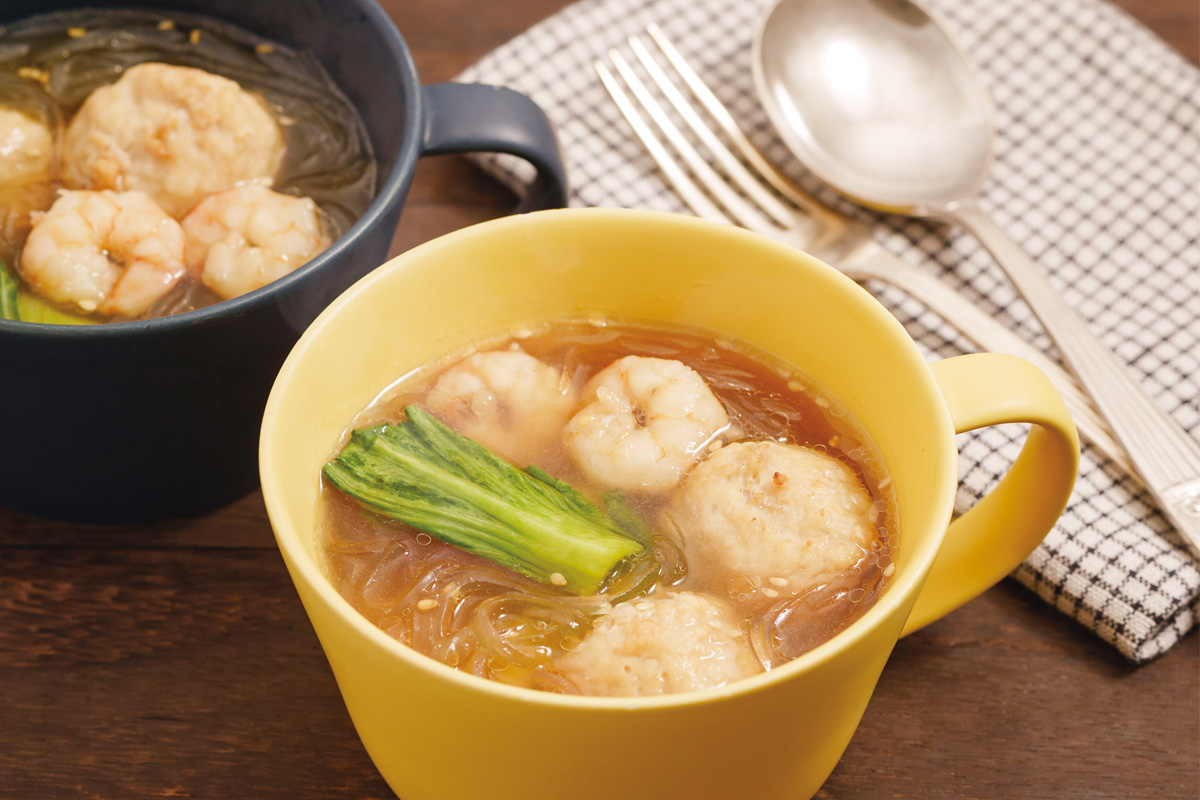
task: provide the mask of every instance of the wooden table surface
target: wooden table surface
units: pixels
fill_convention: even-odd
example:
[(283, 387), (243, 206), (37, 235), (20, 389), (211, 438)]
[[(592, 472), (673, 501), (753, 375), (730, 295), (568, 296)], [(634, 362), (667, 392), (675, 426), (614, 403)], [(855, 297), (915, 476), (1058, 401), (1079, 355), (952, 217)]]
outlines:
[[(259, 493), (202, 518), (154, 525), (105, 528), (59, 524), (0, 511), (0, 798), (291, 798), (392, 798), (355, 736), (329, 669), (277, 553)], [(820, 798), (1200, 798), (1200, 642), (1195, 630), (1163, 658), (1133, 669), (1114, 650), (1013, 582), (1006, 581), (966, 607), (898, 644), (857, 734)], [(414, 52), (424, 83), (446, 80), (498, 45), (565, 5), (568, 0), (393, 0), (385, 3)], [(394, 242), (395, 253), (456, 228), (502, 214), (513, 198), (460, 157), (422, 160)], [(1195, 63), (1200, 61), (1200, 4), (1195, 0), (1119, 0), (1121, 5)]]

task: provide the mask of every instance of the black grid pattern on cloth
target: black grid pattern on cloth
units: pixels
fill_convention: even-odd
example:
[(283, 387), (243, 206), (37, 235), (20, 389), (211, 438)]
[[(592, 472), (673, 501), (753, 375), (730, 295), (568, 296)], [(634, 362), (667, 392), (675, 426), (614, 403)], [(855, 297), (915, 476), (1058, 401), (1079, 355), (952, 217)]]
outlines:
[[(1149, 394), (1193, 436), (1200, 435), (1200, 72), (1122, 11), (1099, 0), (929, 0), (928, 4), (973, 56), (997, 109), (995, 159), (980, 202), (1047, 272), (1053, 285), (1130, 368)], [(614, 46), (627, 52), (626, 39), (656, 22), (728, 107), (761, 150), (822, 202), (872, 225), (881, 246), (938, 276), (1031, 342), (1053, 354), (1053, 346), (993, 261), (970, 235), (923, 221), (875, 214), (855, 207), (802, 171), (775, 134), (754, 94), (749, 48), (762, 0), (580, 0), (488, 55), (457, 80), (507, 85), (528, 94), (546, 110), (561, 137), (575, 206), (628, 207), (687, 213), (596, 79), (593, 62)], [(1200, 611), (1200, 569), (1141, 487), (1087, 445), (1071, 502), (1055, 529), (1012, 577), (1139, 664), (1162, 654), (1195, 625)], [(1000, 426), (960, 436), (960, 512), (992, 488), (1018, 453), (1025, 432), (1018, 426)], [(896, 290), (871, 284), (867, 287), (897, 316), (929, 360), (967, 352), (971, 346), (935, 314)], [(507, 157), (483, 157), (484, 166), (519, 191), (530, 176), (528, 165)]]

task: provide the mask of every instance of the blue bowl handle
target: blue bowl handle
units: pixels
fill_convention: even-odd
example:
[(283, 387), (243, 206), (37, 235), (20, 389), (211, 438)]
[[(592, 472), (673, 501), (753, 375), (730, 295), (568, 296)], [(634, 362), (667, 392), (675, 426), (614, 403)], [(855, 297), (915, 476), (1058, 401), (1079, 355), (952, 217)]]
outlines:
[(566, 175), (558, 140), (544, 111), (526, 95), (506, 88), (480, 84), (440, 83), (422, 87), (426, 111), (422, 154), (478, 152), (497, 152), (522, 157), (536, 168), (537, 176), (518, 208), (518, 212), (565, 207), (567, 203)]

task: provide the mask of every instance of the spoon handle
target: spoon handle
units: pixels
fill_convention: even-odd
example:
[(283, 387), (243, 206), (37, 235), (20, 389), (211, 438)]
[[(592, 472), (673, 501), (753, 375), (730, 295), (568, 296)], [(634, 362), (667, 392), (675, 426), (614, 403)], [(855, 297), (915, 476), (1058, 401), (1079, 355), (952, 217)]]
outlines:
[(947, 216), (967, 228), (978, 238), (1003, 269), (1055, 343), (1064, 362), (1073, 371), (1105, 417), (1164, 514), (1182, 536), (1193, 553), (1200, 559), (1200, 445), (1146, 395), (1130, 376), (1124, 364), (1091, 332), (1086, 322), (1067, 305), (1026, 253), (975, 203), (967, 201), (947, 212)]
[(1106, 420), (1096, 409), (1090, 397), (1073, 374), (1065, 370), (1052, 358), (1014, 333), (937, 277), (911, 265), (869, 240), (841, 259), (828, 259), (855, 280), (877, 280), (894, 286), (920, 302), (955, 327), (965, 337), (986, 351), (1017, 355), (1032, 363), (1050, 378), (1061, 395), (1078, 428), (1079, 433), (1123, 471), (1140, 481), (1140, 477), (1129, 461), (1124, 449), (1114, 438)]

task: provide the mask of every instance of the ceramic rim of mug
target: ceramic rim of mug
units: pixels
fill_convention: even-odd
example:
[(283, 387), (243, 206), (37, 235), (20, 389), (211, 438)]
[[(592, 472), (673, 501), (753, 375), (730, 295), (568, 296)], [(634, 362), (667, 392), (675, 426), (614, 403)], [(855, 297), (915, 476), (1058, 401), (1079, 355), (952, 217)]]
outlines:
[[(282, 517), (272, 511), (272, 497), (284, 494), (273, 471), (262, 470), (262, 489), (277, 542), (288, 564), (343, 621), (381, 649), (427, 673), (430, 678), (448, 681), (468, 692), (484, 692), (527, 703), (590, 708), (626, 713), (637, 709), (696, 705), (763, 690), (832, 657), (857, 643), (912, 595), (918, 594), (936, 556), (944, 532), (951, 519), (957, 476), (957, 469), (949, 471), (950, 483), (940, 495), (942, 507), (930, 518), (945, 520), (940, 533), (925, 537), (920, 550), (908, 554), (903, 570), (896, 559), (897, 571), (875, 604), (849, 626), (810, 650), (774, 668), (719, 687), (654, 696), (619, 697), (568, 695), (509, 685), (457, 670), (400, 642), (369, 621), (337, 591), (302, 544), (289, 513), (286, 519), (287, 533), (280, 533)], [(438, 251), (454, 248), (457, 243), (508, 226), (530, 225), (530, 218), (571, 215), (592, 218), (635, 218), (697, 229), (697, 235), (721, 234), (745, 239), (749, 248), (773, 249), (794, 262), (812, 262), (801, 269), (826, 269), (876, 324), (891, 329), (892, 339), (899, 338), (923, 368), (914, 375), (934, 397), (941, 397), (941, 391), (908, 333), (890, 312), (854, 281), (805, 252), (744, 230), (681, 214), (639, 210), (588, 208), (543, 211), (495, 219), (445, 234), (398, 256), (367, 274), (332, 302), (309, 327), (292, 350), (277, 377), (264, 416), (264, 436), (260, 441), (260, 466), (267, 462), (266, 453), (280, 449), (267, 428), (275, 416), (279, 387), (291, 378), (293, 367), (334, 316), (345, 313), (359, 295), (373, 291), (373, 284), (415, 259), (437, 258)], [(947, 412), (941, 420), (943, 458), (957, 459), (956, 435)]]
[(398, 94), (403, 101), (403, 130), (400, 149), (396, 154), (390, 172), (364, 213), (328, 248), (292, 272), (248, 293), (200, 308), (162, 317), (84, 325), (68, 325), (5, 320), (6, 334), (23, 334), (35, 337), (70, 339), (81, 338), (112, 339), (158, 333), (212, 322), (226, 316), (234, 316), (274, 301), (274, 296), (310, 279), (317, 280), (326, 265), (334, 261), (370, 228), (380, 224), (394, 206), (402, 200), (406, 185), (420, 155), (420, 139), (417, 128), (420, 118), (418, 110), (421, 86), (411, 52), (395, 25), (377, 3), (362, 3), (361, 11), (379, 31), (389, 52), (401, 67), (404, 82)]

